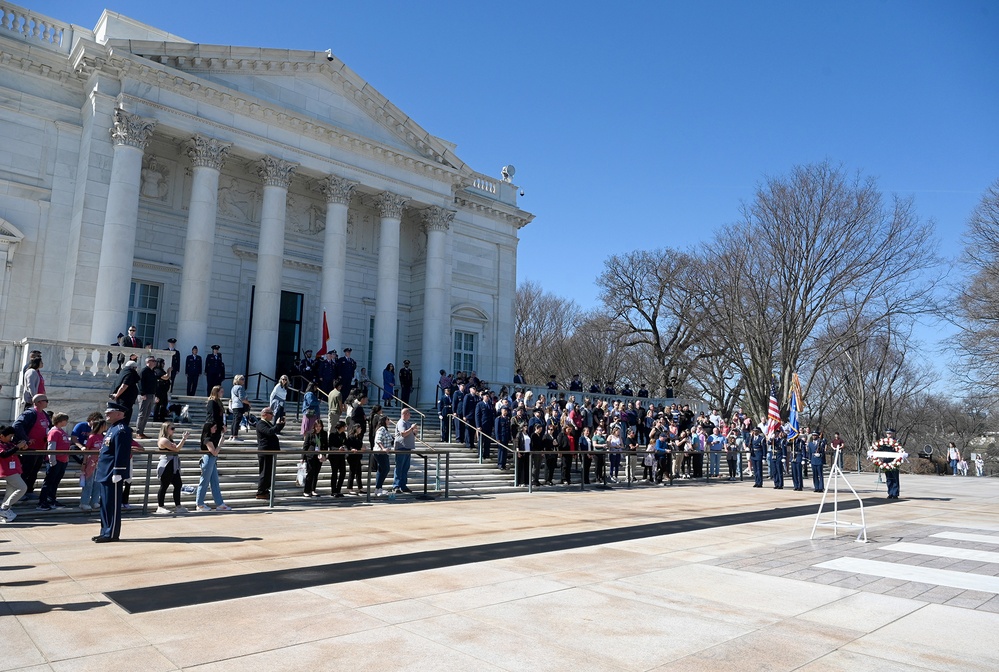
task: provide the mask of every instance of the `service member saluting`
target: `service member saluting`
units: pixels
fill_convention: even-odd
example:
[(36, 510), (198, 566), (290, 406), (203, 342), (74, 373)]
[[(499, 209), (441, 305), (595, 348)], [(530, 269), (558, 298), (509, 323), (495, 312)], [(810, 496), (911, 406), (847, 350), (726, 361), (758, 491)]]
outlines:
[(101, 530), (99, 535), (91, 538), (96, 543), (118, 542), (120, 533), (123, 480), (128, 475), (132, 448), (132, 432), (125, 420), (126, 408), (119, 403), (111, 401), (107, 405), (105, 412), (110, 427), (105, 436), (99, 455), (95, 476), (101, 488)]

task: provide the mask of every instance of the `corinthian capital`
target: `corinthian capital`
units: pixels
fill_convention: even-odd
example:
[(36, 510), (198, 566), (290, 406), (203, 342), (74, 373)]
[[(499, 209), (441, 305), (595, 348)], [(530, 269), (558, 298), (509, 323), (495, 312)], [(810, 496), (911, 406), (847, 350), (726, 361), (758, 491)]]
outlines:
[(423, 211), (424, 226), (427, 231), (447, 231), (457, 211), (450, 210), (437, 206), (432, 206)]
[(277, 186), (287, 189), (290, 183), (291, 175), (298, 166), (298, 164), (291, 163), (274, 157), (266, 156), (258, 161), (256, 172), (263, 182), (265, 186)]
[(206, 167), (221, 171), (230, 149), (232, 145), (213, 138), (196, 135), (185, 144), (185, 152), (195, 167)]
[(378, 207), (381, 218), (388, 218), (401, 219), (403, 209), (410, 199), (390, 192), (381, 192), (376, 199), (376, 203)]
[(125, 145), (144, 150), (147, 145), (149, 137), (156, 124), (156, 120), (143, 118), (137, 115), (126, 112), (117, 107), (114, 111), (113, 125), (110, 131), (112, 142), (116, 145)]
[(340, 204), (349, 205), (350, 200), (354, 189), (358, 183), (334, 175), (330, 175), (320, 181), (318, 188), (320, 192), (324, 195), (328, 204)]

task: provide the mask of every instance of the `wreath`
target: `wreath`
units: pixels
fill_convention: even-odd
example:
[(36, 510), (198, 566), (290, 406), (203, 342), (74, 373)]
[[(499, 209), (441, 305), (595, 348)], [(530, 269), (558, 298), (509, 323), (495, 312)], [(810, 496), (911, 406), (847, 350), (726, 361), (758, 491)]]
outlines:
[[(897, 470), (907, 455), (902, 449), (901, 445), (893, 438), (886, 437), (874, 442), (868, 452), (868, 458), (874, 467), (881, 472), (888, 471)], [(897, 457), (893, 458), (880, 457), (873, 454), (876, 452), (885, 452), (888, 451), (893, 451), (897, 453)]]

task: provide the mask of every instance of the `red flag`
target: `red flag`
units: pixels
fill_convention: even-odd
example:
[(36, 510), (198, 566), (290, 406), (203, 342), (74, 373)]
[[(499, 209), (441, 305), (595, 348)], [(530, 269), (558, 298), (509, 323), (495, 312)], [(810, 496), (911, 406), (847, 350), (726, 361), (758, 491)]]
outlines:
[(770, 435), (781, 427), (780, 411), (778, 402), (776, 396), (776, 390), (772, 381), (771, 390), (771, 394), (769, 399), (768, 418), (766, 433)]
[(321, 345), (315, 356), (320, 357), (327, 353), (328, 342), (330, 337), (325, 310), (323, 311), (322, 340)]

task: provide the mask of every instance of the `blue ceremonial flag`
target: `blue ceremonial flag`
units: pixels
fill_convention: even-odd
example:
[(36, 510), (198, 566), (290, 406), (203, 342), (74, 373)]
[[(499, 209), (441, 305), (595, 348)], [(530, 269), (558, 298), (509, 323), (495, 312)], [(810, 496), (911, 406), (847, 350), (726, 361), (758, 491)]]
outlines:
[(797, 437), (799, 433), (798, 411), (799, 407), (797, 391), (792, 387), (790, 403), (789, 424), (788, 438), (793, 439)]

